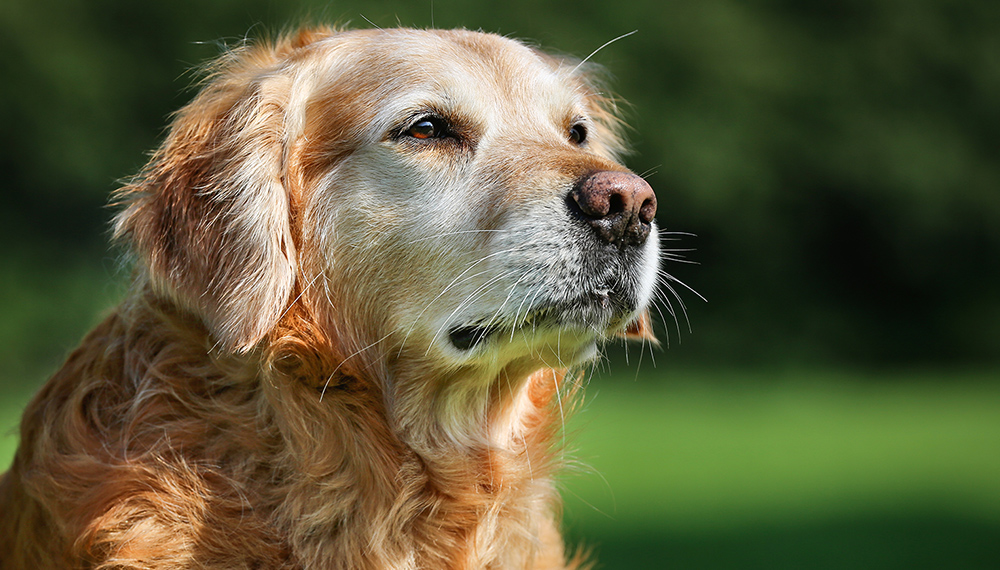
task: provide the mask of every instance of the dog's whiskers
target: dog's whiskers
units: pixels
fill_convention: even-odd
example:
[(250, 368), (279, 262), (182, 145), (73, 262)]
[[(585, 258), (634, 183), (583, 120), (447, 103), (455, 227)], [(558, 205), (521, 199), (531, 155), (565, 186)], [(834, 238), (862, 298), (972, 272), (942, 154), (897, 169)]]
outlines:
[(314, 284), (324, 273), (317, 273), (302, 289), (299, 293), (288, 305), (284, 311), (279, 319), (279, 321), (287, 315), (292, 308)]
[[(418, 314), (414, 317), (401, 342), (400, 350), (401, 352), (406, 342), (419, 323), (421, 318), (424, 314), (445, 292), (442, 292), (424, 306)], [(489, 286), (496, 281), (504, 278), (505, 274), (491, 278), (481, 285), (475, 290), (453, 311), (452, 315), (458, 310), (460, 310), (462, 304), (468, 301), (468, 298), (473, 296), (485, 286)], [(466, 277), (462, 279), (459, 283), (467, 282), (487, 274), (489, 272), (485, 270)], [(436, 334), (441, 332), (439, 328)]]
[[(521, 309), (528, 298), (528, 295), (531, 294), (531, 299), (526, 310), (524, 319), (526, 318), (531, 309), (534, 305), (538, 295), (541, 291), (541, 287), (536, 287), (534, 290), (534, 294), (531, 293), (531, 289), (525, 294), (515, 313), (514, 320), (515, 324), (519, 322)], [(532, 331), (536, 331), (536, 323), (532, 322)], [(513, 341), (513, 337), (516, 327), (511, 333), (511, 341)]]
[(608, 41), (596, 49), (585, 58), (578, 63), (571, 72), (571, 75), (575, 75), (578, 70), (582, 66), (595, 55), (606, 47), (620, 40), (637, 33), (637, 29), (621, 35), (613, 39)]
[[(519, 245), (485, 255), (473, 262), (447, 285), (432, 299), (423, 307), (411, 323), (405, 334), (400, 347), (400, 352), (410, 335), (419, 323), (422, 316), (431, 306), (455, 286), (477, 278), (488, 273), (487, 269), (466, 277), (468, 272), (481, 263), (495, 256), (514, 252), (524, 248), (524, 243)], [(435, 332), (435, 336), (439, 335), (443, 327), (463, 306), (480, 289), (477, 289), (455, 308), (439, 329)], [(488, 284), (504, 278), (513, 273), (508, 273), (491, 279)]]
[(404, 243), (403, 245), (410, 245), (426, 241), (434, 240), (449, 236), (469, 234), (478, 234), (495, 233), (499, 234), (508, 233), (508, 230), (496, 229), (473, 229), (471, 230), (461, 230), (446, 232), (444, 232), (429, 236), (415, 239)]
[(385, 335), (381, 338), (362, 348), (356, 351), (350, 355), (342, 359), (328, 377), (321, 391), (319, 399), (321, 403), (331, 381), (344, 364), (349, 360), (367, 351), (376, 346), (391, 336), (394, 333), (390, 332)]
[[(494, 285), (516, 273), (516, 271), (511, 271), (492, 278), (478, 287), (463, 299), (442, 322), (435, 332), (434, 337), (439, 336), (445, 328), (450, 324), (453, 317), (472, 303), (486, 295)], [(431, 347), (430, 344), (425, 352), (425, 357), (429, 352)]]
[(638, 175), (642, 178), (647, 179), (653, 176), (657, 173), (657, 168), (659, 168), (659, 165), (650, 168)]
[[(520, 277), (519, 276), (510, 287), (507, 295), (504, 300), (499, 306), (492, 316), (487, 322), (496, 322), (499, 316), (515, 292), (517, 285), (521, 283), (525, 278), (530, 276), (531, 274), (530, 270), (526, 271), (523, 271)], [(513, 327), (517, 328), (517, 313), (515, 316)], [(512, 271), (511, 274), (516, 273)]]

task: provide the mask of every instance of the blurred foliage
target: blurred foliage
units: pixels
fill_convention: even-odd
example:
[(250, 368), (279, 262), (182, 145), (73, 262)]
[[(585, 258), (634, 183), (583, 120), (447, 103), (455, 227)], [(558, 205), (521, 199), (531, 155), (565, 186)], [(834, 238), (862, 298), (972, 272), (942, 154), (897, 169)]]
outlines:
[[(697, 265), (670, 263), (666, 269), (707, 297), (707, 305), (680, 287), (694, 334), (682, 315), (676, 327), (662, 303), (673, 347), (665, 358), (690, 364), (965, 365), (1000, 363), (1000, 147), (994, 138), (1000, 127), (1000, 4), (987, 0), (888, 0), (815, 3), (774, 0), (635, 1), (615, 3), (574, 0), (482, 2), (291, 1), (235, 0), (136, 3), (117, 0), (8, 0), (0, 6), (0, 167), (4, 173), (0, 236), (11, 246), (4, 256), (5, 359), (48, 360), (37, 345), (71, 346), (88, 324), (54, 302), (23, 311), (19, 299), (62, 289), (50, 283), (78, 277), (77, 291), (97, 291), (128, 277), (115, 271), (117, 253), (107, 249), (107, 196), (120, 179), (137, 171), (158, 141), (171, 113), (192, 96), (196, 75), (187, 71), (245, 36), (262, 36), (301, 21), (342, 22), (358, 27), (402, 25), (480, 28), (534, 41), (546, 48), (583, 57), (608, 40), (637, 28), (638, 33), (604, 48), (593, 59), (609, 68), (633, 130), (632, 169), (648, 176), (659, 196), (661, 225), (668, 231), (696, 233), (665, 244), (684, 250)], [(84, 308), (93, 315), (111, 300), (96, 294)], [(53, 324), (41, 338), (28, 333), (39, 321)]]

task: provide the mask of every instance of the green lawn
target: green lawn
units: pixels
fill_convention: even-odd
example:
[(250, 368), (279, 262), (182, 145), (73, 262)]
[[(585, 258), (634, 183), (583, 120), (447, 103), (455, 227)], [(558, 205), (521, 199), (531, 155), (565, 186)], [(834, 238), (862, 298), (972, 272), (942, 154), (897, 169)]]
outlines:
[(649, 369), (637, 379), (596, 378), (588, 389), (589, 404), (572, 422), (577, 457), (587, 466), (566, 480), (566, 520), (572, 535), (597, 548), (603, 568), (901, 568), (1000, 568), (1000, 389), (995, 374), (937, 374), (868, 376), (808, 373), (773, 376), (741, 374), (670, 374), (656, 383)]
[[(885, 374), (865, 376), (816, 372), (775, 376), (737, 373), (670, 373), (662, 363), (659, 370), (646, 366), (637, 378), (633, 372), (616, 377), (600, 375), (591, 381), (581, 410), (571, 418), (568, 428), (573, 468), (564, 478), (567, 530), (573, 541), (589, 545), (598, 555), (602, 568), (765, 569), (785, 568), (830, 569), (1000, 568), (1000, 387), (993, 374)], [(21, 400), (0, 400), (0, 427), (7, 432), (15, 425)], [(0, 438), (0, 463), (7, 464), (13, 451), (13, 436)]]

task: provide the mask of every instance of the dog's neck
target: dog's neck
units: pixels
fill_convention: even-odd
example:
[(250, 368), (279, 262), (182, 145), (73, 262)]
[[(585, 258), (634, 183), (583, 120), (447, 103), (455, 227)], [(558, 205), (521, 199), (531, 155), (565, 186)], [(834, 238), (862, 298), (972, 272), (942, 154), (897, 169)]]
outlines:
[[(284, 373), (261, 382), (268, 399), (279, 411), (273, 417), (298, 424), (281, 427), (294, 451), (288, 477), (315, 482), (291, 487), (291, 492), (304, 498), (284, 501), (298, 509), (285, 514), (292, 521), (314, 521), (317, 527), (303, 530), (304, 535), (321, 536), (334, 531), (339, 520), (321, 515), (337, 503), (373, 524), (373, 532), (390, 524), (405, 524), (441, 537), (440, 560), (458, 560), (477, 553), (494, 558), (517, 555), (506, 566), (523, 568), (536, 546), (509, 546), (553, 530), (558, 509), (551, 474), (557, 466), (552, 444), (563, 422), (558, 410), (563, 373), (550, 369), (528, 370), (526, 365), (508, 366), (492, 378), (482, 378), (467, 370), (446, 374), (429, 374), (427, 368), (379, 356), (372, 361), (389, 363), (383, 368), (372, 368), (361, 358), (334, 364), (335, 372), (308, 376)], [(507, 544), (511, 554), (497, 554)], [(470, 567), (486, 565), (471, 561)]]
[(537, 455), (540, 462), (550, 446), (546, 442), (541, 449), (526, 449), (538, 435), (550, 435), (546, 429), (544, 434), (535, 434), (558, 405), (565, 372), (543, 367), (534, 359), (526, 358), (507, 363), (503, 367), (470, 366), (435, 372), (428, 363), (421, 363), (419, 359), (407, 360), (405, 352), (402, 359), (385, 359), (390, 363), (379, 383), (385, 391), (386, 409), (390, 423), (403, 442), (424, 454), (482, 453), (485, 449), (494, 452)]

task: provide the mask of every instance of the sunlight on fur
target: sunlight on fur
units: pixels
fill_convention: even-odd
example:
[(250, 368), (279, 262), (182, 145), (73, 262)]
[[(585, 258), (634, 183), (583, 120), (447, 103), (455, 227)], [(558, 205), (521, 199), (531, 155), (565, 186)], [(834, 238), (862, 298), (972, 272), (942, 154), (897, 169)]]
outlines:
[(165, 140), (142, 171), (116, 194), (115, 238), (134, 256), (135, 282), (123, 303), (85, 339), (29, 405), (22, 422), (20, 446), (11, 469), (0, 482), (0, 568), (21, 570), (205, 568), (250, 569), (580, 568), (587, 562), (559, 537), (560, 504), (553, 479), (582, 364), (594, 360), (604, 342), (623, 337), (654, 344), (648, 309), (660, 276), (655, 195), (649, 185), (618, 162), (623, 146), (613, 100), (597, 86), (590, 64), (556, 58), (504, 37), (467, 31), (349, 30), (318, 28), (230, 50), (210, 66), (199, 94), (175, 116)]

